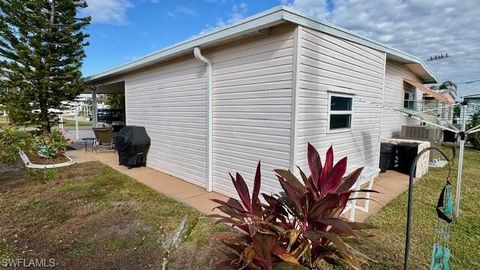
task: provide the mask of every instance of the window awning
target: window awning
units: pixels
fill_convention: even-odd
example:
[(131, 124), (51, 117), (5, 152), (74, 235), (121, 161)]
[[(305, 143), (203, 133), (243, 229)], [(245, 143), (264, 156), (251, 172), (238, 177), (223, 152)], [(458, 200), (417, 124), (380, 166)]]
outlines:
[(434, 91), (423, 85), (422, 84), (409, 79), (403, 78), (404, 82), (414, 87), (423, 92), (444, 103), (448, 105), (451, 105), (455, 103), (455, 102), (451, 96), (444, 95)]

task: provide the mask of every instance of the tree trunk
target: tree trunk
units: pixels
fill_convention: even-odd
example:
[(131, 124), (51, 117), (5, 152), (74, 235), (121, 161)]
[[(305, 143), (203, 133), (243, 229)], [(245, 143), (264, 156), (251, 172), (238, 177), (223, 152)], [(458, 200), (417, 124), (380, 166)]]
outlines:
[(48, 107), (45, 105), (44, 104), (40, 104), (40, 111), (39, 118), (41, 126), (41, 130), (43, 134), (49, 134), (51, 131), (51, 125), (49, 117)]
[[(49, 115), (48, 108), (47, 104), (40, 101), (40, 113), (39, 118), (41, 125), (41, 130), (43, 134), (49, 134), (51, 131), (51, 125)], [(53, 29), (55, 21), (55, 0), (51, 0), (50, 21), (50, 32)], [(46, 86), (50, 88), (50, 85)]]

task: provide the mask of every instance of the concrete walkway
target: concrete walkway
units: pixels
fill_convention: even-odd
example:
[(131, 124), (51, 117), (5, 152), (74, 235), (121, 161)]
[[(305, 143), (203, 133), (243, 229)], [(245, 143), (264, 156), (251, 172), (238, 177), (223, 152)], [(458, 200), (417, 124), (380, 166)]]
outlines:
[(92, 153), (90, 147), (86, 153), (81, 147), (77, 147), (78, 150), (68, 151), (67, 154), (78, 163), (93, 161), (97, 161), (109, 166), (122, 173), (131, 177), (157, 191), (169, 197), (173, 198), (194, 208), (205, 214), (213, 214), (212, 209), (218, 205), (210, 200), (214, 198), (226, 201), (229, 197), (213, 192), (208, 192), (203, 188), (187, 182), (172, 176), (147, 167), (143, 167), (128, 169), (127, 167), (118, 165), (118, 157), (116, 153), (110, 152), (106, 152)]
[[(408, 189), (408, 175), (403, 174), (395, 171), (388, 171), (381, 174), (376, 178), (372, 189), (380, 193), (372, 193), (370, 199), (371, 199), (368, 213), (357, 210), (355, 220), (360, 222), (365, 221), (368, 217), (373, 215), (378, 212), (385, 206)], [(357, 205), (363, 206), (366, 201), (358, 201)]]
[[(144, 167), (129, 169), (127, 167), (118, 165), (118, 158), (116, 153), (110, 152), (106, 152), (92, 153), (90, 148), (85, 152), (82, 144), (75, 144), (77, 150), (69, 151), (66, 153), (78, 163), (93, 161), (98, 161), (113, 168), (114, 169), (129, 176), (159, 192), (186, 204), (196, 209), (205, 214), (213, 214), (212, 210), (217, 204), (211, 201), (213, 198), (226, 201), (229, 198), (215, 192), (208, 192), (203, 188), (187, 182), (180, 179), (153, 169)], [(360, 222), (379, 211), (392, 200), (405, 191), (408, 187), (408, 176), (394, 171), (388, 171), (379, 175), (374, 182), (373, 189), (379, 192), (378, 194), (374, 193), (372, 194), (368, 213), (357, 210), (355, 221)], [(363, 205), (364, 201), (359, 201), (357, 205)]]

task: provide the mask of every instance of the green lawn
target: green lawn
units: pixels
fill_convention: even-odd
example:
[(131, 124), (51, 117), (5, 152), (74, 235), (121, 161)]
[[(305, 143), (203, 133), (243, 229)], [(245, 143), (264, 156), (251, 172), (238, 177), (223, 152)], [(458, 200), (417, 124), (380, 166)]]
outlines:
[[(449, 244), (453, 254), (451, 262), (452, 269), (480, 269), (480, 253), (478, 245), (480, 241), (480, 185), (479, 181), (480, 171), (480, 151), (467, 150), (465, 156), (464, 179), (462, 192), (461, 215), (459, 220), (451, 226), (452, 237)], [(414, 196), (414, 220), (412, 240), (411, 269), (427, 269), (430, 261), (432, 245), (435, 238), (434, 229), (437, 222), (435, 211), (436, 202), (445, 182), (448, 168), (433, 169), (415, 185)], [(375, 269), (400, 269), (403, 264), (405, 225), (406, 217), (406, 194), (403, 194), (393, 201), (378, 214), (370, 218), (367, 222), (376, 225), (380, 229), (369, 232), (375, 236), (367, 239), (368, 243), (363, 251), (377, 262), (366, 268)], [(456, 167), (452, 174), (456, 180)]]
[[(75, 122), (74, 120), (66, 119), (64, 125), (64, 126), (73, 127), (75, 126)], [(0, 116), (0, 128), (8, 124), (7, 120), (5, 116)], [(88, 121), (79, 121), (79, 126), (91, 126), (92, 124), (92, 122)], [(19, 128), (24, 128), (24, 126), (19, 126)], [(36, 127), (32, 125), (28, 127)], [(57, 126), (59, 125), (54, 125)]]
[[(45, 184), (34, 181), (39, 175), (28, 173), (23, 169), (11, 170), (0, 169), (0, 260), (7, 258), (54, 258), (62, 269), (107, 269), (116, 268), (139, 269), (159, 269), (163, 253), (162, 244), (166, 235), (171, 234), (184, 215), (188, 214), (200, 218), (192, 234), (173, 255), (169, 269), (212, 269), (222, 254), (217, 250), (223, 247), (216, 236), (229, 229), (223, 226), (216, 225), (208, 218), (191, 208), (169, 198), (108, 167), (96, 162), (90, 162), (61, 169), (58, 173), (66, 179), (61, 184), (51, 180)], [(480, 174), (480, 152), (467, 149), (466, 154), (461, 219), (451, 226), (452, 236), (450, 246), (453, 254), (452, 269), (480, 269), (479, 245), (480, 241), (480, 204), (478, 198), (480, 187), (478, 181)], [(406, 208), (406, 193), (392, 202), (379, 213), (366, 221), (379, 227), (361, 238), (365, 245), (359, 249), (375, 260), (365, 269), (401, 269), (403, 260)], [(438, 196), (445, 182), (447, 168), (433, 169), (416, 184), (414, 198), (414, 223), (413, 227), (411, 269), (428, 269), (432, 244), (435, 238), (434, 229), (437, 222), (435, 207)]]
[[(75, 126), (75, 121), (73, 120), (65, 120), (64, 126), (73, 127)], [(79, 121), (79, 126), (92, 126), (92, 122), (86, 121)]]
[(213, 269), (222, 254), (217, 250), (221, 245), (216, 238), (217, 232), (230, 230), (226, 226), (217, 225), (210, 219), (191, 208), (167, 197), (108, 167), (97, 162), (91, 162), (70, 166), (57, 172), (66, 181), (58, 183), (53, 179), (44, 184), (38, 181), (40, 174), (27, 172), (20, 165), (13, 169), (0, 164), (0, 260), (10, 258), (50, 258), (55, 259), (59, 269), (160, 269), (164, 250), (162, 246), (166, 235), (171, 235), (185, 214), (199, 218), (198, 223), (189, 237), (173, 254), (169, 269)]

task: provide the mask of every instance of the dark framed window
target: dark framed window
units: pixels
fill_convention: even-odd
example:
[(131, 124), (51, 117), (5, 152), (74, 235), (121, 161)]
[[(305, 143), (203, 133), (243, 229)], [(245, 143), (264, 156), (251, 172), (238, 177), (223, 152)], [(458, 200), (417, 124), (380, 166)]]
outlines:
[(342, 131), (346, 131), (351, 130), (352, 126), (353, 114), (353, 102), (354, 96), (345, 94), (333, 93), (329, 93), (328, 116), (328, 131), (333, 132)]
[(408, 109), (415, 110), (415, 105), (416, 99), (415, 92), (413, 91), (405, 90), (404, 95), (404, 108)]

